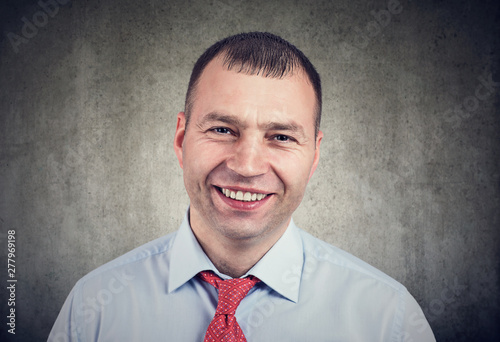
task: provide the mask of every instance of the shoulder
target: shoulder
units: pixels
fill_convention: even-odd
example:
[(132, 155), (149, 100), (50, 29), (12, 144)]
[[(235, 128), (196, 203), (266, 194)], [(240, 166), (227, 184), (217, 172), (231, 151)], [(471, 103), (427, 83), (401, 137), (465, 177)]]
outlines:
[(156, 239), (134, 249), (120, 256), (113, 260), (108, 262), (88, 273), (77, 282), (76, 287), (95, 281), (99, 282), (99, 279), (112, 277), (117, 275), (126, 273), (130, 276), (134, 276), (144, 268), (145, 264), (155, 265), (156, 264), (155, 260), (169, 258), (169, 252), (171, 248), (177, 232), (174, 232)]
[(379, 289), (385, 288), (388, 292), (397, 292), (404, 296), (407, 292), (406, 288), (396, 280), (366, 262), (339, 248), (319, 239), (304, 231), (299, 228), (299, 233), (302, 239), (304, 254), (304, 272), (311, 272), (320, 268), (325, 276), (327, 275), (353, 283), (357, 281), (371, 282), (372, 285), (377, 284)]
[[(410, 330), (408, 316), (415, 314), (423, 319), (426, 326), (425, 332), (431, 331), (418, 305), (404, 286), (388, 275), (349, 253), (316, 238), (303, 231), (299, 231), (302, 238), (304, 254), (304, 263), (300, 288), (300, 297), (304, 304), (309, 303), (317, 310), (322, 311), (326, 327), (333, 321), (339, 322), (340, 326), (351, 327), (356, 326), (357, 335), (366, 337), (359, 340), (398, 340)], [(417, 337), (414, 341), (425, 341)], [(365, 322), (361, 327), (357, 322)]]
[[(141, 246), (95, 269), (80, 279), (75, 285), (66, 300), (52, 329), (49, 340), (76, 341), (86, 340), (90, 336), (96, 336), (101, 326), (108, 326), (119, 321), (126, 325), (132, 324), (140, 307), (144, 294), (153, 293), (156, 289), (161, 288), (162, 280), (169, 276), (168, 262), (172, 244), (178, 232), (175, 232), (152, 241)], [(103, 330), (103, 334), (109, 330)]]

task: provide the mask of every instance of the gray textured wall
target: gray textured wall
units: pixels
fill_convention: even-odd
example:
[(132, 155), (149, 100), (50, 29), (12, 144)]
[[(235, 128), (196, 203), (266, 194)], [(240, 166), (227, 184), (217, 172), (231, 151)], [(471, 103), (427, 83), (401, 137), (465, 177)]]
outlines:
[[(191, 69), (197, 57), (214, 41), (241, 31), (267, 30), (290, 40), (308, 55), (322, 76), (324, 88), (323, 141), (320, 165), (295, 216), (297, 224), (311, 233), (364, 259), (406, 285), (424, 309), (439, 341), (497, 341), (499, 337), (499, 269), (500, 121), (498, 105), (500, 85), (499, 66), (499, 5), (494, 1), (400, 1), (400, 7), (391, 8), (395, 0), (365, 1), (175, 1), (59, 0), (66, 4), (45, 13), (37, 1), (7, 1), (1, 6), (2, 34), (0, 41), (0, 158), (1, 290), (0, 339), (6, 339), (7, 230), (16, 229), (17, 322), (15, 341), (44, 341), (68, 292), (77, 280), (92, 269), (145, 242), (177, 229), (188, 203), (172, 144), (177, 112), (183, 109), (183, 99)], [(373, 14), (390, 7), (392, 14), (377, 25)]]

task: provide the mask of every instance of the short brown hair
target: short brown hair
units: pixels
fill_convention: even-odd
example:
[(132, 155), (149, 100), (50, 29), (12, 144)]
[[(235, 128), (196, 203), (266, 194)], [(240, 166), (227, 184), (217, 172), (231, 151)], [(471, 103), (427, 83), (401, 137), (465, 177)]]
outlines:
[(230, 70), (234, 70), (251, 75), (261, 75), (265, 77), (280, 78), (293, 73), (294, 69), (304, 70), (316, 94), (315, 123), (315, 134), (317, 135), (320, 127), (322, 103), (321, 83), (319, 75), (310, 61), (298, 48), (280, 37), (266, 32), (251, 32), (234, 35), (221, 40), (209, 47), (199, 58), (195, 64), (191, 75), (185, 102), (186, 128), (189, 121), (195, 95), (195, 91), (203, 70), (212, 60), (219, 56), (223, 56), (223, 64)]

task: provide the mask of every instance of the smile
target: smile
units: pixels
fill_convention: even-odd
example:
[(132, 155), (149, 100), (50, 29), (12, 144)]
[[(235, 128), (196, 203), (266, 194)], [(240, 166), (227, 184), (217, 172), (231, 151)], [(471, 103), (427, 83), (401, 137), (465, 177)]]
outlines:
[(259, 201), (263, 199), (267, 196), (267, 194), (238, 191), (233, 191), (228, 189), (222, 188), (218, 188), (220, 192), (226, 196), (226, 197), (240, 201), (247, 202), (255, 201)]

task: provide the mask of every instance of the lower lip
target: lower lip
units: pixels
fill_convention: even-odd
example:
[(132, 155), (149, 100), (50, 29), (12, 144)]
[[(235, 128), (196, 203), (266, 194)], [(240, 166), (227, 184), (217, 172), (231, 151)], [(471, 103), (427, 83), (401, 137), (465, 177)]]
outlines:
[(250, 201), (246, 202), (244, 201), (240, 201), (227, 197), (223, 194), (216, 188), (214, 188), (216, 192), (219, 196), (223, 202), (227, 203), (226, 204), (234, 209), (246, 211), (256, 210), (266, 204), (269, 199), (270, 199), (272, 195), (268, 195), (264, 198), (259, 201)]

